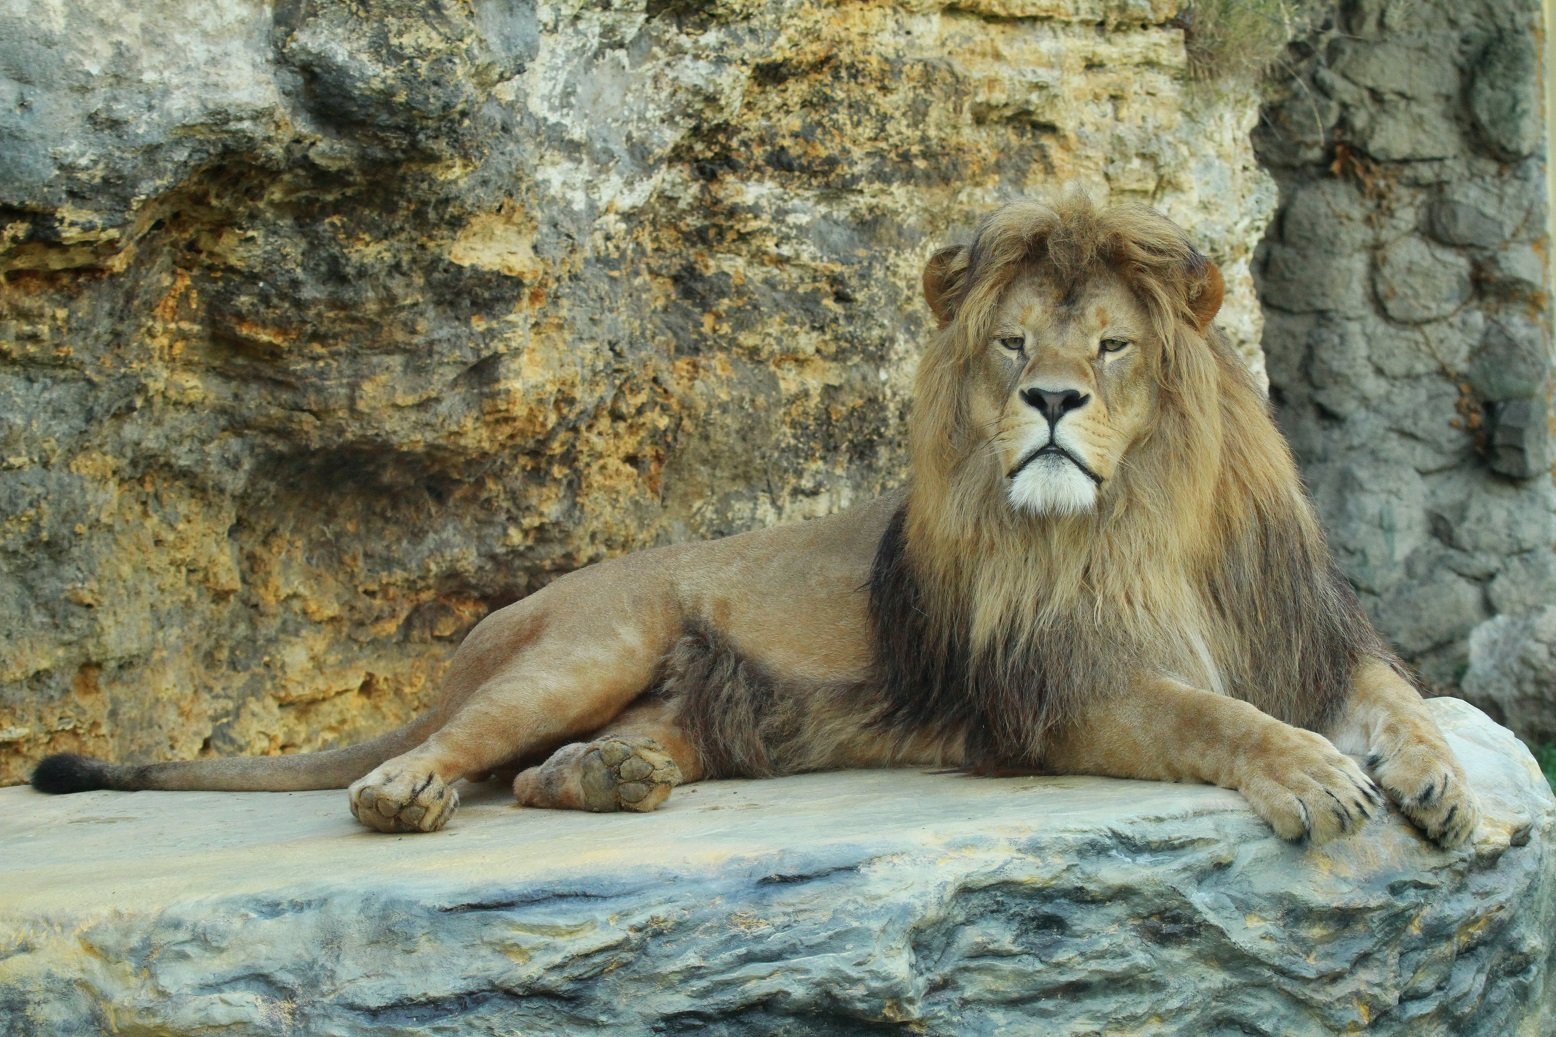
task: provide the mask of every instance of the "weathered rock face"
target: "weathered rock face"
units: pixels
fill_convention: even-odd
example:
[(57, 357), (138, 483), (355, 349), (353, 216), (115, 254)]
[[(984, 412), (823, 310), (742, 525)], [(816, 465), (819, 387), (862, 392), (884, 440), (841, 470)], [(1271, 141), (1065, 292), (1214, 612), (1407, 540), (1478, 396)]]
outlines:
[(44, 1037), (100, 1032), (258, 1035), (588, 1032), (738, 1035), (891, 1032), (930, 1034), (1328, 1034), (1542, 1036), (1556, 1020), (1556, 802), (1525, 747), (1464, 702), (1432, 702), (1487, 815), (1471, 844), (1449, 854), (1429, 846), (1396, 814), (1321, 850), (1278, 841), (1233, 792), (1194, 786), (1074, 778), (997, 780), (903, 772), (859, 772), (682, 787), (657, 814), (628, 816), (516, 811), (497, 790), (468, 796), (454, 827), (435, 835), (393, 838), (356, 829), (341, 794), (92, 793), (53, 799), (18, 788), (0, 792), (9, 825), (0, 854), (0, 1034)]
[[(1267, 316), (1264, 342), (1279, 419), (1293, 442), (1342, 565), (1382, 630), (1432, 682), (1462, 691), (1530, 738), (1551, 736), (1550, 722), (1531, 723), (1539, 714), (1556, 715), (1556, 670), (1548, 651), (1507, 643), (1505, 630), (1536, 625), (1537, 610), (1556, 601), (1556, 496), (1551, 479), (1549, 317), (1546, 292), (1545, 151), (1537, 76), (1540, 5), (1532, 0), (1479, 0), (1449, 4), (1402, 4), (1359, 0), (1299, 57), (1298, 77), (1255, 134), (1256, 149), (1281, 183), (1282, 203), (1257, 274)], [(1510, 656), (1471, 649), (1495, 640)]]
[(1260, 327), (1247, 265), (1274, 198), (1246, 143), (1253, 99), (1188, 90), (1173, 0), (1008, 0), (950, 3), (505, 3), (141, 3), (17, 0), (0, 13), (0, 759), (0, 780), (16, 781), (44, 751), (80, 749), (120, 758), (300, 749), (386, 726), (424, 702), (453, 644), (480, 615), (589, 560), (641, 546), (835, 510), (901, 480), (904, 394), (925, 322), (915, 284), (927, 253), (996, 202), (1076, 177), (1116, 196), (1150, 198), (1192, 229), (1230, 277), (1226, 326), (1253, 357)]
[(1556, 672), (1556, 606), (1546, 606), (1518, 616), (1498, 616), (1476, 628), (1470, 639), (1469, 667), (1464, 682), (1464, 694), (1472, 700), (1489, 704), (1531, 743), (1556, 742), (1556, 709), (1552, 709), (1552, 674)]

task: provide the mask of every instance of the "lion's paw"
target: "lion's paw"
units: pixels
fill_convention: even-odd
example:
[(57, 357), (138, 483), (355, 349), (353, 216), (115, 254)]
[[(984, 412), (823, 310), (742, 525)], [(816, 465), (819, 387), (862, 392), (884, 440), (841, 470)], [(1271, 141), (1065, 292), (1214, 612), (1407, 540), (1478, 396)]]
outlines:
[(614, 737), (590, 743), (581, 760), (580, 782), (587, 808), (593, 811), (625, 810), (645, 812), (658, 808), (682, 779), (681, 771), (674, 761), (657, 743), (650, 740), (630, 742)]
[(1444, 847), (1457, 846), (1469, 838), (1478, 824), (1479, 810), (1457, 763), (1446, 750), (1433, 745), (1416, 742), (1392, 752), (1375, 752), (1367, 761), (1379, 783), (1404, 815), (1432, 841)]
[(386, 771), (381, 767), (351, 785), (348, 791), (352, 815), (362, 824), (382, 832), (431, 832), (442, 828), (451, 818), (457, 809), (459, 801), (458, 793), (436, 774), (411, 770)]
[(526, 806), (579, 809), (597, 812), (632, 811), (643, 812), (654, 810), (668, 798), (672, 789), (682, 782), (682, 771), (658, 743), (650, 739), (630, 740), (618, 737), (605, 737), (592, 742), (565, 746), (543, 764), (520, 773), (514, 783), (515, 797)]
[(1265, 741), (1238, 790), (1282, 838), (1320, 843), (1360, 830), (1383, 804), (1382, 794), (1357, 764), (1321, 735), (1289, 726)]

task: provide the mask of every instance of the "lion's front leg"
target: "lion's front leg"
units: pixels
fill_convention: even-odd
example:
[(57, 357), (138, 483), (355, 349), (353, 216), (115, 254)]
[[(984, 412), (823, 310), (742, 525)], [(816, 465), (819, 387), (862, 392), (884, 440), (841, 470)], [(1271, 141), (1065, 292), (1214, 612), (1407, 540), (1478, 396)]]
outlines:
[(1045, 746), (1044, 766), (1061, 773), (1085, 773), (1156, 780), (1203, 781), (1239, 791), (1254, 809), (1282, 838), (1321, 842), (1359, 830), (1382, 804), (1381, 794), (1360, 767), (1321, 735), (1285, 724), (1248, 704), (1162, 678), (1144, 681), (1123, 695), (1096, 700)]
[(1353, 680), (1352, 697), (1339, 721), (1329, 733), (1337, 744), (1367, 758), (1367, 764), (1395, 805), (1431, 840), (1449, 848), (1471, 837), (1480, 815), (1462, 769), (1415, 689), (1383, 660), (1364, 661)]

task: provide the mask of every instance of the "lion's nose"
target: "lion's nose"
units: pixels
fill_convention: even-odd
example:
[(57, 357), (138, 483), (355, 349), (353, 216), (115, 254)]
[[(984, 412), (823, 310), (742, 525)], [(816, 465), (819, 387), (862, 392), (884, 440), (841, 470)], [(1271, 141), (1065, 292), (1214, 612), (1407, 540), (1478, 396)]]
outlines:
[(1075, 389), (1052, 390), (1034, 387), (1021, 390), (1020, 395), (1025, 402), (1036, 409), (1052, 424), (1056, 424), (1064, 415), (1085, 405), (1091, 397)]

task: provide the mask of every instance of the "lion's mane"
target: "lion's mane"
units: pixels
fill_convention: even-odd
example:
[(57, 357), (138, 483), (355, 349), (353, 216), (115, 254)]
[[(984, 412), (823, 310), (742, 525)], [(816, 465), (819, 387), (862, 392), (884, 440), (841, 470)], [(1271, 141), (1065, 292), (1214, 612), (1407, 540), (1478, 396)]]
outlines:
[[(901, 729), (965, 731), (971, 763), (1040, 765), (1045, 735), (1081, 701), (1125, 689), (1132, 675), (1210, 672), (1217, 687), (1290, 724), (1318, 728), (1340, 707), (1360, 658), (1389, 655), (1360, 611), (1352, 590), (1335, 569), (1290, 454), (1243, 362), (1208, 321), (1220, 299), (1220, 276), (1173, 223), (1147, 207), (1124, 205), (1102, 209), (1078, 195), (1053, 205), (1008, 205), (983, 221), (969, 246), (941, 251), (925, 284), (942, 322), (918, 368), (909, 432), (911, 463), (907, 500), (880, 544), (872, 573), (871, 602), (886, 723)], [(1035, 266), (1071, 288), (1112, 270), (1135, 292), (1163, 345), (1157, 411), (1093, 513), (1038, 518), (1009, 507), (996, 468), (980, 459), (989, 435), (970, 420), (969, 393), (979, 391), (973, 367), (989, 340), (1000, 295), (1018, 274)]]

